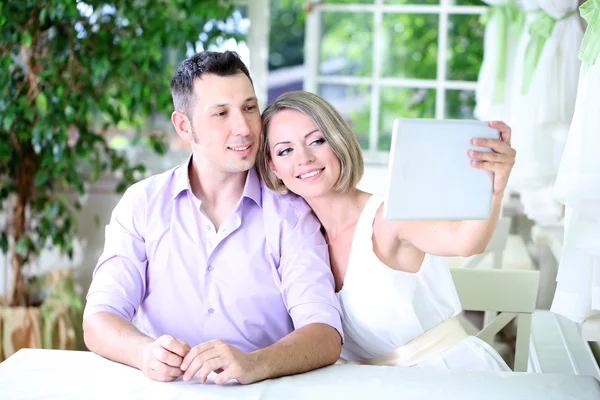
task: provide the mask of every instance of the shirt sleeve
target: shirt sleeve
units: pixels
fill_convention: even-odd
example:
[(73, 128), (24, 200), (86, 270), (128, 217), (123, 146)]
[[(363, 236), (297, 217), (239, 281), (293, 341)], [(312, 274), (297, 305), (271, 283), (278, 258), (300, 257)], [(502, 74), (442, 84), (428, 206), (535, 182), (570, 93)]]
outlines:
[(280, 268), (282, 295), (294, 324), (295, 329), (314, 323), (323, 323), (331, 326), (338, 331), (343, 341), (343, 336), (340, 304), (335, 293), (335, 285), (330, 266), (328, 248), (320, 229), (321, 225), (313, 214), (309, 210), (301, 216), (296, 225), (287, 238), (283, 236), (282, 241)]
[(140, 184), (133, 186), (127, 190), (113, 211), (109, 223), (105, 229), (105, 246), (93, 274), (93, 278), (87, 296), (87, 301), (84, 313), (84, 319), (97, 312), (105, 311), (113, 313), (131, 322), (143, 300), (146, 289), (146, 275), (147, 259), (144, 240), (145, 222), (145, 196)]

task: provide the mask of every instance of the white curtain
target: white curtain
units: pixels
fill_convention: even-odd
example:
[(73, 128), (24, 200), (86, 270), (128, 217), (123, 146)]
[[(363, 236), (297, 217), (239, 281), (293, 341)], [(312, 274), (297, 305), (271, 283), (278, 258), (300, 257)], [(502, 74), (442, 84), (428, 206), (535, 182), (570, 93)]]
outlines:
[(478, 119), (487, 121), (494, 120), (500, 120), (508, 123), (510, 116), (509, 98), (510, 88), (513, 84), (513, 77), (515, 54), (518, 39), (524, 24), (524, 13), (517, 5), (516, 0), (482, 0), (489, 5), (485, 15), (484, 56), (479, 74), (476, 92), (476, 105), (474, 113)]
[(590, 0), (581, 7), (581, 15), (587, 20), (588, 26), (579, 56), (583, 61), (581, 68), (575, 111), (554, 188), (555, 198), (565, 205), (566, 212), (563, 248), (557, 279), (557, 288), (551, 310), (576, 322), (582, 322), (594, 310), (600, 310), (600, 118), (600, 7), (600, 0)]
[(583, 36), (577, 11), (578, 0), (523, 0), (523, 7), (526, 13), (525, 25), (517, 46), (515, 64), (514, 83), (511, 88), (510, 102), (511, 108), (509, 121), (513, 128), (512, 143), (517, 152), (517, 160), (510, 179), (509, 187), (520, 192), (525, 211), (529, 218), (543, 225), (560, 224), (563, 217), (563, 206), (553, 200), (551, 194), (574, 110), (580, 66), (577, 55)]

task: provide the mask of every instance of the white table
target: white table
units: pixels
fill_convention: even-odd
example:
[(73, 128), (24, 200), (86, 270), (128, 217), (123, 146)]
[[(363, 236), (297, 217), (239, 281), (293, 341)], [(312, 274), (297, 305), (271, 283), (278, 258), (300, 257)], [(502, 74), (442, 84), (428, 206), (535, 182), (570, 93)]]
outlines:
[(537, 374), (442, 371), (409, 368), (337, 365), (300, 375), (271, 380), (247, 386), (233, 384), (222, 386), (201, 383), (196, 379), (187, 383), (180, 381), (165, 383), (151, 381), (144, 377), (140, 371), (109, 361), (89, 352), (23, 349), (0, 364), (0, 399), (145, 399), (311, 399), (436, 399), (511, 399), (575, 399), (579, 400), (600, 399), (600, 383), (594, 377), (551, 374)]

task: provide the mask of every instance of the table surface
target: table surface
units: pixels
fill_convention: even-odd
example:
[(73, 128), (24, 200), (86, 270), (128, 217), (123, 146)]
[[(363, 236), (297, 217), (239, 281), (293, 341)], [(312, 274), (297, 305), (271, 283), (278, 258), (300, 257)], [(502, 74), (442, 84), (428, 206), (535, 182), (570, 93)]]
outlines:
[(140, 371), (105, 359), (89, 352), (29, 349), (22, 349), (0, 364), (0, 398), (5, 399), (149, 399), (321, 399), (467, 399), (575, 399), (579, 400), (600, 399), (600, 382), (594, 377), (552, 374), (531, 374), (507, 372), (468, 372), (392, 367), (344, 365), (335, 365), (300, 375), (270, 380), (251, 385), (240, 385), (234, 382), (221, 386), (210, 383), (203, 384), (196, 378), (189, 382), (177, 381), (169, 383), (154, 382), (144, 377)]

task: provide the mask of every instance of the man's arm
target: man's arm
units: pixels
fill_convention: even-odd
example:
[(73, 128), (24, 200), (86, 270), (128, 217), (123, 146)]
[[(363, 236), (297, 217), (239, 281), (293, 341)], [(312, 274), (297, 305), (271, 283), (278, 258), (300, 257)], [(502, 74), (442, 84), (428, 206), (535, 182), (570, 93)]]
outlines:
[(97, 312), (87, 317), (83, 323), (85, 343), (88, 349), (108, 359), (140, 369), (142, 364), (142, 355), (144, 347), (148, 344), (153, 342), (153, 340), (140, 332), (130, 322), (115, 314), (108, 312)]
[(189, 345), (181, 340), (165, 335), (155, 340), (143, 334), (128, 321), (119, 316), (109, 312), (98, 312), (88, 316), (84, 322), (84, 340), (90, 350), (108, 359), (140, 369), (149, 378), (159, 381), (173, 381), (183, 374), (180, 368), (181, 362), (190, 349)]
[(339, 333), (329, 325), (318, 323), (313, 323), (294, 331), (270, 346), (250, 353), (245, 353), (220, 340), (215, 340), (203, 343), (191, 349), (181, 364), (181, 370), (185, 372), (183, 380), (188, 382), (194, 375), (198, 374), (200, 381), (204, 383), (211, 372), (218, 372), (215, 383), (222, 384), (232, 379), (244, 384), (252, 383), (267, 379), (306, 372), (315, 369), (332, 364), (338, 359), (341, 351), (341, 338)]
[[(340, 357), (343, 340), (341, 309), (335, 290), (335, 285), (330, 263), (328, 245), (321, 231), (321, 224), (309, 208), (299, 219), (291, 232), (282, 241), (280, 268), (282, 298), (294, 323), (295, 331), (285, 337), (259, 354), (270, 364), (283, 367), (285, 362), (285, 373), (278, 374), (274, 369), (266, 368), (278, 376), (287, 373), (297, 373), (332, 364)], [(287, 360), (276, 361), (276, 351), (284, 351), (291, 356), (295, 348), (298, 355)]]
[(272, 345), (253, 353), (259, 367), (259, 376), (260, 380), (305, 372), (335, 363), (339, 358), (341, 351), (341, 337), (337, 330), (327, 324), (319, 323), (313, 323), (296, 330)]
[(106, 228), (105, 247), (94, 273), (93, 279), (88, 292), (83, 324), (85, 345), (92, 351), (106, 358), (140, 369), (151, 379), (163, 381), (171, 381), (181, 375), (180, 364), (190, 347), (183, 342), (164, 335), (156, 340), (142, 334), (130, 322), (136, 313), (145, 294), (147, 260), (144, 241), (145, 221), (145, 199), (142, 185), (138, 184), (128, 190), (113, 211), (110, 222)]
[(206, 342), (192, 348), (180, 367), (185, 371), (184, 380), (188, 380), (198, 373), (200, 380), (204, 383), (211, 370), (218, 373), (215, 382), (219, 384), (234, 378), (244, 384), (285, 375), (300, 373), (332, 364), (339, 358), (343, 339), (340, 307), (335, 292), (334, 282), (330, 267), (327, 244), (320, 230), (320, 224), (309, 209), (299, 219), (291, 231), (284, 233), (279, 270), (282, 296), (294, 324), (295, 330), (270, 346), (248, 353), (244, 353), (230, 345), (219, 340)]

